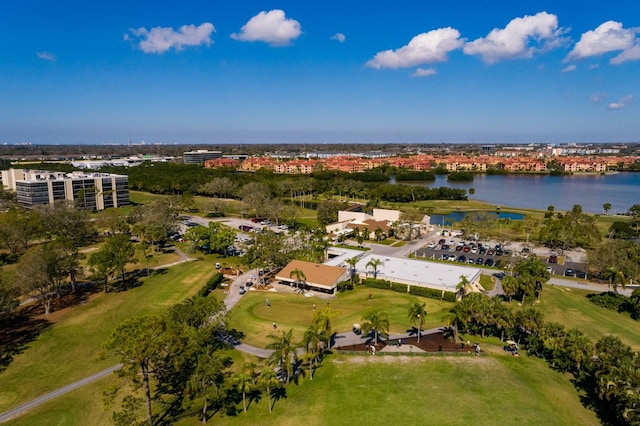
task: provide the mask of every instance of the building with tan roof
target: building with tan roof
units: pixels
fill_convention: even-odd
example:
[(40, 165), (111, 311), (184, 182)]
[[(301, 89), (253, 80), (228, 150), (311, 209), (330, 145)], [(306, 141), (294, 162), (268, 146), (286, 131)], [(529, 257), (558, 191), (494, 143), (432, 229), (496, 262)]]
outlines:
[[(338, 283), (349, 278), (349, 270), (346, 268), (313, 263), (299, 260), (293, 260), (279, 272), (276, 274), (275, 278), (282, 283), (289, 284), (307, 290), (313, 290), (329, 294), (335, 294), (336, 288)], [(301, 272), (300, 277), (297, 277), (296, 270)]]

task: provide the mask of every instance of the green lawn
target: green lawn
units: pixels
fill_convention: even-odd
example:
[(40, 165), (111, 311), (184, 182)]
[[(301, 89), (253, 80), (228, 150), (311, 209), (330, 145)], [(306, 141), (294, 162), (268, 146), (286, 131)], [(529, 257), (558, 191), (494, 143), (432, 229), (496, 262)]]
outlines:
[[(230, 313), (231, 326), (246, 333), (245, 342), (262, 348), (271, 341), (266, 336), (274, 333), (272, 322), (277, 322), (278, 331), (294, 329), (294, 340), (299, 341), (312, 320), (314, 303), (319, 307), (326, 307), (326, 301), (315, 297), (308, 298), (301, 295), (252, 291), (246, 294)], [(351, 330), (354, 323), (361, 323), (362, 316), (371, 310), (378, 309), (388, 313), (392, 333), (404, 332), (411, 327), (406, 313), (413, 300), (425, 303), (428, 314), (424, 329), (440, 326), (444, 324), (443, 317), (450, 308), (452, 303), (414, 296), (410, 294), (358, 287), (354, 291), (340, 294), (336, 299), (330, 301), (330, 307), (339, 313), (333, 321), (333, 329), (338, 332)], [(266, 307), (266, 299), (270, 299), (271, 307)], [(371, 293), (372, 299), (368, 299)]]
[(194, 294), (203, 286), (214, 271), (214, 266), (207, 262), (188, 262), (157, 273), (148, 278), (144, 277), (141, 286), (122, 293), (97, 294), (91, 297), (86, 304), (52, 314), (56, 323), (44, 331), (20, 354), (15, 356), (14, 360), (0, 376), (0, 412), (4, 411), (61, 386), (68, 384), (101, 370), (116, 363), (116, 358), (104, 352), (102, 346), (116, 325), (126, 318), (160, 312)]
[(636, 350), (640, 350), (640, 322), (631, 319), (629, 315), (600, 307), (590, 302), (586, 297), (590, 292), (558, 286), (546, 285), (542, 294), (542, 301), (539, 306), (544, 313), (546, 321), (553, 321), (563, 324), (568, 328), (576, 327), (582, 331), (595, 342), (604, 335), (610, 334), (617, 335), (624, 342)]
[[(251, 404), (247, 413), (240, 412), (236, 417), (214, 417), (211, 424), (228, 425), (253, 424), (287, 426), (394, 424), (403, 425), (430, 424), (434, 425), (459, 424), (495, 425), (500, 424), (545, 425), (595, 425), (599, 423), (594, 414), (583, 407), (576, 392), (567, 377), (549, 369), (544, 361), (526, 357), (516, 358), (500, 355), (493, 357), (454, 356), (442, 357), (350, 356), (344, 355), (325, 360), (313, 380), (303, 379), (300, 385), (286, 387), (287, 397), (275, 404), (273, 413), (268, 413), (266, 398)], [(194, 425), (194, 419), (185, 420), (180, 425)]]

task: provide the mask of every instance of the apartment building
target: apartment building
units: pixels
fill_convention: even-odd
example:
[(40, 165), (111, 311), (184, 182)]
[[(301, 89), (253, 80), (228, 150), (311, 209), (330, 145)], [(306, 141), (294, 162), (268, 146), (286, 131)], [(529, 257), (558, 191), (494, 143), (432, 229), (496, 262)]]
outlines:
[(2, 170), (2, 183), (5, 188), (16, 192), (18, 204), (30, 208), (40, 204), (53, 204), (57, 202), (72, 202), (80, 208), (92, 211), (115, 207), (119, 207), (130, 204), (129, 197), (128, 176), (103, 173), (94, 173), (76, 172), (68, 173), (38, 170), (16, 169)]

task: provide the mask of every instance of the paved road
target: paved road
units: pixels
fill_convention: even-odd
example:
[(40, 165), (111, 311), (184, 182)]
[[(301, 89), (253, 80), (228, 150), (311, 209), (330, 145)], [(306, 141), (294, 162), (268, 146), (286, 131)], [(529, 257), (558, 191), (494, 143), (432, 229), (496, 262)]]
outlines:
[(0, 414), (0, 422), (4, 422), (29, 410), (43, 403), (69, 392), (79, 388), (94, 381), (98, 380), (110, 374), (121, 367), (120, 363), (90, 376), (41, 396), (31, 401), (6, 412)]

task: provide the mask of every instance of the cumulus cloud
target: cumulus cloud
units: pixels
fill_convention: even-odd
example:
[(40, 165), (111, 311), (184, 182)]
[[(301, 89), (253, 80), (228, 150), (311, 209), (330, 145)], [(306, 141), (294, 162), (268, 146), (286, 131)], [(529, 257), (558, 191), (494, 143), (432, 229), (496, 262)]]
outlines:
[(453, 28), (448, 27), (434, 30), (415, 36), (407, 45), (395, 50), (388, 50), (379, 52), (370, 60), (365, 64), (369, 67), (378, 69), (383, 68), (405, 68), (427, 63), (447, 61), (449, 52), (461, 48), (465, 41), (461, 39), (459, 31)]
[(484, 62), (488, 64), (493, 64), (505, 59), (524, 58), (530, 58), (535, 51), (549, 50), (559, 46), (565, 41), (562, 35), (567, 31), (563, 28), (558, 27), (558, 21), (557, 16), (546, 12), (541, 12), (535, 15), (520, 17), (511, 20), (504, 29), (495, 28), (485, 37), (466, 43), (464, 47), (464, 53), (470, 55), (481, 55)]
[(572, 64), (561, 70), (561, 72), (566, 73), (575, 71), (577, 68), (577, 66), (573, 64)]
[(346, 39), (346, 36), (342, 33), (337, 33), (330, 37), (331, 40), (335, 40), (341, 43), (344, 43)]
[(597, 103), (606, 98), (606, 94), (599, 93), (601, 94), (594, 94), (589, 97), (590, 101), (594, 103)]
[(624, 62), (640, 60), (640, 45), (637, 41), (635, 45), (625, 50), (615, 57), (610, 60), (610, 64), (620, 64)]
[(426, 77), (437, 74), (436, 69), (432, 68), (425, 69), (421, 68), (417, 68), (413, 75), (415, 77)]
[(292, 40), (298, 38), (301, 34), (301, 26), (299, 22), (294, 19), (287, 19), (283, 10), (275, 9), (268, 12), (262, 11), (250, 19), (241, 29), (239, 33), (232, 33), (231, 38), (241, 41), (250, 41), (248, 42), (260, 41), (265, 42), (272, 46), (285, 46), (291, 44)]
[(608, 52), (631, 49), (634, 46), (636, 30), (623, 28), (622, 23), (613, 21), (606, 21), (595, 29), (586, 32), (582, 34), (580, 39), (565, 59), (565, 61), (580, 59), (595, 56), (601, 55)]
[(37, 57), (43, 60), (45, 60), (51, 62), (55, 62), (57, 59), (56, 55), (52, 53), (46, 51), (36, 52)]
[(619, 109), (623, 108), (627, 106), (631, 103), (633, 99), (633, 95), (628, 95), (624, 97), (623, 97), (617, 102), (613, 102), (608, 104), (608, 109), (613, 110)]
[[(142, 51), (146, 53), (151, 53), (162, 54), (173, 48), (177, 51), (181, 50), (186, 46), (210, 45), (212, 43), (211, 34), (216, 31), (212, 23), (204, 23), (196, 27), (195, 25), (185, 25), (176, 30), (170, 27), (155, 27), (148, 30), (146, 28), (130, 29), (130, 33), (136, 38), (140, 39), (139, 46)], [(130, 40), (133, 38), (126, 34), (124, 40)]]

